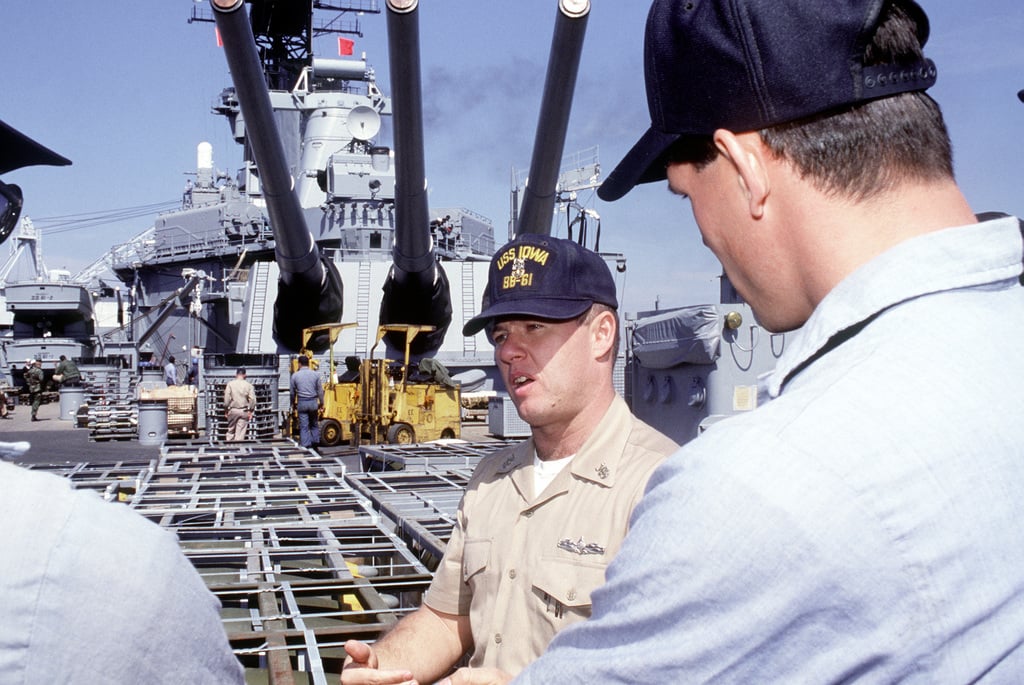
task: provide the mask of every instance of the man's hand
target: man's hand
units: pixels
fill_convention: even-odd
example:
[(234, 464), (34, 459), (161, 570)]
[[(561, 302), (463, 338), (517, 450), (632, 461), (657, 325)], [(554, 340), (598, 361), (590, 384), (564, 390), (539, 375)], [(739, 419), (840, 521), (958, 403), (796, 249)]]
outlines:
[(406, 670), (390, 670), (384, 671), (378, 670), (378, 660), (370, 645), (354, 640), (348, 640), (344, 646), (347, 656), (342, 672), (341, 683), (345, 685), (418, 685), (411, 672)]
[(440, 685), (503, 685), (513, 680), (511, 675), (499, 669), (489, 668), (464, 668), (459, 669), (451, 676), (441, 681)]

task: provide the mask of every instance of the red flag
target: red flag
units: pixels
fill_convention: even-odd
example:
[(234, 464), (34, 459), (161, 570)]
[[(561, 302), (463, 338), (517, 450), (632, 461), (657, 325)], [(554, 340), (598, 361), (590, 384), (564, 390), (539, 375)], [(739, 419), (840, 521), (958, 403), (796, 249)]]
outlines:
[(338, 37), (338, 49), (339, 55), (352, 55), (354, 48), (354, 41), (343, 37)]
[(215, 25), (215, 29), (216, 43), (218, 47), (223, 47), (223, 44), (221, 36), (219, 32), (219, 30)]

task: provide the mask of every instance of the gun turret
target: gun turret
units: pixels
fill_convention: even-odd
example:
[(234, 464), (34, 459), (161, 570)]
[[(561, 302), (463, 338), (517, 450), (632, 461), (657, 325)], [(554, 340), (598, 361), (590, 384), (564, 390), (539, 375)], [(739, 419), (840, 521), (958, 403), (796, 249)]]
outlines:
[[(296, 193), (274, 117), (264, 73), (249, 20), (244, 9), (245, 0), (211, 0), (218, 29), (248, 133), (247, 139), (255, 161), (275, 243), (275, 257), (281, 272), (274, 314), (274, 335), (279, 344), (291, 350), (299, 350), (303, 328), (340, 320), (342, 313), (342, 281), (333, 264), (322, 256), (308, 228)], [(327, 338), (313, 341), (311, 348), (320, 351), (326, 348)]]
[[(387, 0), (387, 18), (395, 155), (395, 235), (392, 266), (385, 284), (380, 316), (380, 324), (410, 324), (435, 327), (434, 332), (416, 337), (412, 351), (416, 354), (430, 353), (440, 347), (452, 316), (448, 278), (435, 257), (431, 240), (429, 211), (425, 179), (418, 18), (418, 0)], [(401, 335), (392, 340), (390, 332), (388, 342), (396, 348), (406, 344)]]
[(528, 179), (515, 230), (516, 234), (527, 233), (550, 234), (560, 166), (590, 7), (590, 0), (559, 0), (546, 77)]

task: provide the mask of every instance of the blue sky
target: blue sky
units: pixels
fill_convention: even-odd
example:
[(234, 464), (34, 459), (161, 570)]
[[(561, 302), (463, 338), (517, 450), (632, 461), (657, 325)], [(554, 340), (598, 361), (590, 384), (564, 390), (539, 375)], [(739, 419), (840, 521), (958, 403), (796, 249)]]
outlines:
[[(72, 167), (37, 167), (11, 171), (3, 180), (23, 186), (27, 213), (45, 227), (55, 223), (50, 217), (91, 214), (179, 200), (200, 140), (213, 143), (215, 166), (233, 173), (240, 161), (240, 149), (229, 139), (226, 120), (209, 112), (212, 101), (231, 80), (210, 24), (187, 24), (193, 0), (107, 0), (100, 2), (21, 0), (4, 2), (0, 79), (0, 118), (74, 161)], [(465, 206), (493, 219), (499, 240), (506, 235), (511, 167), (528, 169), (551, 37), (556, 0), (477, 1), (423, 0), (420, 9), (427, 167), (432, 207)], [(1024, 213), (1024, 107), (1015, 94), (1024, 87), (1024, 5), (1018, 0), (922, 1), (933, 26), (926, 52), (937, 64), (940, 78), (931, 93), (942, 104), (953, 139), (957, 176), (974, 209)], [(687, 203), (669, 195), (662, 184), (650, 184), (609, 205), (588, 193), (579, 198), (602, 216), (602, 249), (625, 253), (629, 264), (623, 301), (624, 311), (651, 309), (659, 298), (663, 307), (716, 299), (718, 264), (700, 241)], [(593, 0), (565, 153), (598, 146), (602, 168), (608, 173), (648, 124), (642, 73), (642, 35), (648, 3), (634, 0)], [(155, 213), (57, 234), (43, 228), (44, 259), (50, 268), (80, 269), (114, 245), (148, 228)], [(355, 54), (365, 51), (385, 93), (389, 93), (384, 15), (362, 16), (365, 37), (356, 38)], [(330, 38), (317, 51), (328, 57), (337, 53)]]

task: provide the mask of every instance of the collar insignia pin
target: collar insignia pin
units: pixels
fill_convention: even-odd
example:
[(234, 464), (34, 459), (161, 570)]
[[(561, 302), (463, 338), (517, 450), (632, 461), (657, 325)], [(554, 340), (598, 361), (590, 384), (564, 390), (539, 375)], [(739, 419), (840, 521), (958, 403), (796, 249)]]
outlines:
[(598, 475), (602, 479), (607, 479), (610, 473), (609, 469), (606, 465), (602, 463), (596, 470)]

